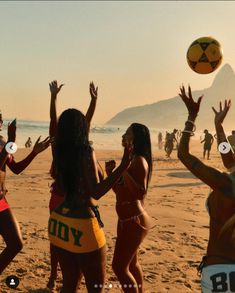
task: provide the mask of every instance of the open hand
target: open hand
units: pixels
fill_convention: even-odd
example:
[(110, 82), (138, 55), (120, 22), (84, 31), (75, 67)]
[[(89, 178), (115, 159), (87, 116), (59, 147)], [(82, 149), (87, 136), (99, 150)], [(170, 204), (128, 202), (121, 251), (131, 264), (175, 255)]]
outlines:
[(93, 82), (94, 81), (90, 82), (89, 89), (92, 100), (93, 98), (97, 98), (98, 96), (98, 85), (96, 88), (95, 86)]
[(49, 146), (51, 142), (51, 138), (48, 136), (47, 138), (40, 142), (41, 136), (39, 136), (39, 137), (35, 143), (34, 148), (33, 146), (33, 151), (36, 155), (37, 154), (45, 150)]
[(62, 84), (59, 86), (57, 85), (57, 81), (56, 80), (52, 81), (50, 84), (49, 82), (50, 91), (52, 95), (57, 95), (61, 89), (64, 84)]
[(200, 108), (200, 104), (203, 97), (204, 96), (201, 96), (199, 97), (197, 102), (194, 101), (192, 95), (191, 91), (191, 87), (189, 85), (188, 88), (188, 97), (186, 94), (184, 86), (182, 86), (181, 88), (180, 86), (180, 91), (179, 96), (181, 97), (187, 108), (190, 116), (191, 114), (194, 117), (196, 117), (198, 113)]
[(227, 114), (230, 108), (231, 104), (231, 100), (228, 100), (227, 102), (227, 98), (224, 102), (224, 108), (222, 108), (222, 102), (220, 102), (219, 107), (219, 111), (215, 110), (215, 109), (213, 106), (212, 109), (215, 114), (215, 116), (214, 121), (216, 125), (224, 123), (223, 122), (223, 121)]

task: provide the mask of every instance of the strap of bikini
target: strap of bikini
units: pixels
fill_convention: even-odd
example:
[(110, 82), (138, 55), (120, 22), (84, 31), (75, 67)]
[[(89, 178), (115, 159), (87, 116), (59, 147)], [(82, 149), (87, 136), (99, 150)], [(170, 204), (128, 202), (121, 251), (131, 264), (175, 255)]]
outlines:
[(90, 206), (90, 207), (94, 213), (96, 218), (97, 218), (99, 224), (102, 229), (104, 226), (103, 222), (102, 222), (100, 214), (98, 208), (100, 207), (98, 206)]

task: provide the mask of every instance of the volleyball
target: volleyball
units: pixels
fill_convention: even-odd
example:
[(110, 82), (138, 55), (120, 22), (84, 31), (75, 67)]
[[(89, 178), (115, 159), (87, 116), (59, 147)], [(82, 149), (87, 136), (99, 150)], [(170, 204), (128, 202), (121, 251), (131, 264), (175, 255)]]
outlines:
[(191, 69), (197, 73), (202, 74), (206, 74), (211, 73), (217, 69), (221, 63), (222, 61), (223, 55), (223, 51), (221, 46), (219, 42), (213, 38), (211, 37), (201, 37), (194, 41), (189, 47), (187, 53), (187, 62)]

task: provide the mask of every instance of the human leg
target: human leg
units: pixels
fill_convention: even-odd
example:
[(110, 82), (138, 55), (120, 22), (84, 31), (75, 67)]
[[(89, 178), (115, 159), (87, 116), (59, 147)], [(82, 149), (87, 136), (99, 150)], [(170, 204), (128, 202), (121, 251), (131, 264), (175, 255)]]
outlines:
[(138, 289), (139, 290), (138, 293), (143, 293), (143, 272), (140, 263), (138, 262), (137, 253), (136, 253), (132, 259), (131, 264), (130, 262), (129, 269), (130, 271), (134, 277), (136, 281)]
[(76, 254), (65, 250), (61, 248), (54, 246), (54, 253), (56, 253), (61, 268), (63, 279), (63, 286), (61, 290), (61, 293), (76, 293), (79, 281), (81, 280), (81, 268), (78, 262), (77, 261)]
[[(139, 246), (143, 240), (147, 233), (147, 231), (142, 228), (134, 221), (129, 221), (124, 223), (123, 223), (121, 227), (119, 222), (118, 232), (118, 236), (116, 242), (113, 260), (112, 266), (113, 270), (122, 286), (123, 291), (126, 293), (138, 293), (138, 282), (133, 274), (130, 269), (130, 265), (136, 254)], [(138, 273), (135, 269), (135, 275), (137, 276)], [(133, 263), (132, 269), (134, 266), (134, 261)]]
[(58, 256), (55, 249), (55, 245), (54, 247), (51, 243), (50, 246), (50, 256), (51, 266), (51, 270), (49, 280), (47, 286), (49, 289), (53, 289), (55, 285), (55, 283), (57, 276), (57, 269), (59, 261), (58, 260)]
[(89, 293), (99, 293), (103, 292), (105, 282), (106, 260), (106, 245), (98, 250), (88, 253), (81, 254), (79, 257), (79, 260), (81, 264), (82, 273), (84, 274), (86, 285), (88, 292)]
[(207, 153), (207, 160), (211, 159), (210, 158), (210, 150), (208, 150)]
[(22, 250), (23, 246), (22, 236), (20, 230), (19, 225), (16, 219), (13, 215), (10, 209), (7, 209), (1, 212), (0, 213), (0, 223), (4, 223), (0, 225), (0, 233), (2, 236), (6, 244), (6, 248), (4, 249), (0, 255), (0, 275), (4, 270), (10, 263), (18, 253)]

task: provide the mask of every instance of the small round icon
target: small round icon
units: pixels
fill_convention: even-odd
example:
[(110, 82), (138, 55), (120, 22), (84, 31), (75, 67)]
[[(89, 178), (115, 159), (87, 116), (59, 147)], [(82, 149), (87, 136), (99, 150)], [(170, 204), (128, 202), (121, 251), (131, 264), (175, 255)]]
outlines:
[(227, 154), (230, 150), (231, 148), (230, 144), (226, 142), (223, 142), (219, 144), (218, 148), (219, 152), (223, 154)]
[(16, 152), (17, 150), (17, 144), (13, 142), (8, 142), (5, 147), (5, 148), (7, 152), (7, 153), (12, 154)]
[(14, 275), (11, 275), (7, 277), (6, 280), (6, 285), (10, 288), (16, 288), (18, 287), (20, 280), (19, 282), (19, 278)]

